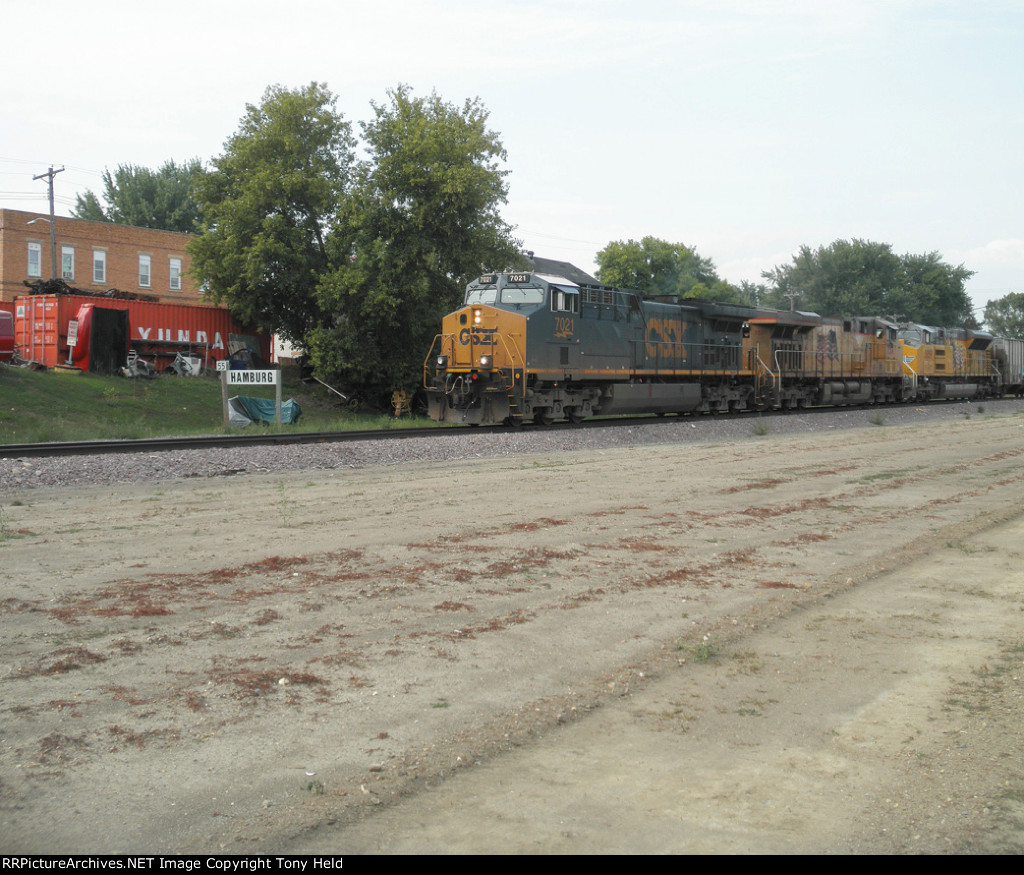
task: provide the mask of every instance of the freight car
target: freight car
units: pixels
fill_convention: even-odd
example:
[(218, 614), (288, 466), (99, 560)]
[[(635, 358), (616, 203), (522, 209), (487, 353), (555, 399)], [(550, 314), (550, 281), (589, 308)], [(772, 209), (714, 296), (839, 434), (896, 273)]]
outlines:
[(544, 425), (562, 417), (576, 423), (592, 415), (693, 413), (876, 403), (997, 395), (1021, 385), (1020, 340), (999, 355), (995, 337), (981, 332), (898, 325), (879, 317), (825, 318), (816, 314), (667, 298), (647, 298), (638, 292), (536, 272), (486, 274), (468, 285), (463, 305), (445, 318), (423, 366), (429, 415), (436, 421), (481, 424), (536, 422)]

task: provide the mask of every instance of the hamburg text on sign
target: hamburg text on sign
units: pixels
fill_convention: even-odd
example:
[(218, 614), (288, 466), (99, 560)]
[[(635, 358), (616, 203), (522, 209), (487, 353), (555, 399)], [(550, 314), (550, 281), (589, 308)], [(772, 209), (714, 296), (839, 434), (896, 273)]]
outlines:
[(228, 370), (228, 385), (276, 385), (278, 380), (279, 371), (275, 370)]

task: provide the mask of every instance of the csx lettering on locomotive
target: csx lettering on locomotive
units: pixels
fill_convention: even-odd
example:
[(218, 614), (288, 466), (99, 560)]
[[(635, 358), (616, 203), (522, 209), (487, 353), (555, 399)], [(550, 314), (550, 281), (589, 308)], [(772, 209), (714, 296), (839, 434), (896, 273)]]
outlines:
[[(652, 318), (647, 321), (646, 342), (646, 348), (648, 356), (656, 356), (660, 353), (659, 344), (683, 344), (687, 326), (685, 322), (666, 318)], [(686, 357), (686, 351), (684, 347), (678, 350), (677, 357), (683, 361)]]
[(464, 346), (469, 345), (471, 342), (476, 345), (489, 346), (493, 346), (496, 342), (495, 336), (497, 328), (484, 328), (474, 327), (472, 328), (463, 328), (459, 333), (459, 343)]

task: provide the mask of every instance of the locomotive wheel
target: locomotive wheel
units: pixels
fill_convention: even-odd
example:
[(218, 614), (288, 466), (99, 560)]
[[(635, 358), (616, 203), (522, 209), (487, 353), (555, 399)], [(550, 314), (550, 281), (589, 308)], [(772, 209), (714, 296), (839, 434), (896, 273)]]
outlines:
[(575, 407), (565, 408), (566, 419), (572, 424), (575, 425), (581, 424), (585, 417), (577, 411)]
[(545, 412), (537, 412), (534, 416), (533, 420), (534, 424), (544, 427), (548, 427), (552, 425), (554, 420), (552, 414)]

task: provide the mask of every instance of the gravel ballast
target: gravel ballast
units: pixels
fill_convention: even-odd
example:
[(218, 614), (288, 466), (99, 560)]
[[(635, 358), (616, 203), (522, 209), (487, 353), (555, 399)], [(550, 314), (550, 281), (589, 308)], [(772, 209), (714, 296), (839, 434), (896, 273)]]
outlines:
[(1024, 411), (1022, 398), (985, 401), (876, 408), (838, 408), (799, 414), (704, 416), (654, 419), (648, 424), (612, 427), (544, 430), (530, 427), (518, 432), (485, 429), (453, 430), (449, 433), (428, 432), (425, 437), (309, 445), (201, 449), (24, 459), (3, 458), (0, 448), (0, 489), (9, 495), (35, 488), (68, 488), (130, 482), (142, 482), (317, 469), (357, 468), (413, 462), (437, 462), (538, 453), (575, 453), (611, 448), (640, 447), (697, 442), (761, 440), (768, 436), (863, 428), (891, 428), (985, 416), (1021, 415)]

